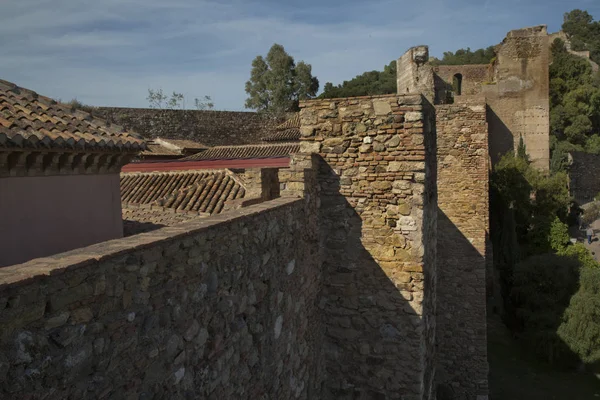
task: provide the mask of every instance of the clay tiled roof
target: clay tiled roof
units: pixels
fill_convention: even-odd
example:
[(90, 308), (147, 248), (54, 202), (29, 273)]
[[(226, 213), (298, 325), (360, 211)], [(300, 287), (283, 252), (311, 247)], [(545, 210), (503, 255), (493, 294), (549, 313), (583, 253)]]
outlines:
[(94, 118), (86, 112), (73, 110), (68, 106), (60, 104), (51, 99), (3, 80), (0, 80), (0, 148), (67, 149), (87, 150), (113, 152), (138, 152), (145, 148), (144, 142), (136, 136), (125, 132), (118, 126), (110, 126), (104, 121)]
[(159, 138), (160, 141), (170, 144), (183, 150), (203, 150), (209, 147), (205, 145), (191, 140), (175, 139), (163, 138)]
[(289, 128), (291, 129), (279, 130), (271, 133), (262, 138), (263, 141), (271, 142), (284, 141), (292, 141), (299, 140), (301, 136), (299, 128)]
[(181, 152), (179, 151), (167, 148), (159, 144), (149, 141), (147, 144), (147, 149), (139, 154), (142, 156), (167, 156), (172, 157), (181, 156)]
[(236, 159), (268, 158), (279, 157), (286, 157), (293, 153), (299, 152), (300, 148), (299, 143), (280, 143), (276, 144), (264, 144), (254, 145), (232, 146), (222, 146), (214, 147), (197, 154), (185, 158), (182, 160), (213, 160)]
[(245, 194), (245, 189), (229, 171), (173, 171), (171, 172), (125, 173), (121, 175), (121, 199), (123, 204), (148, 204), (169, 209), (190, 212), (212, 214), (222, 212), (225, 201), (243, 198)]
[(282, 124), (276, 127), (275, 131), (272, 132), (266, 135), (261, 139), (264, 141), (270, 142), (273, 141), (295, 141), (300, 139), (300, 118), (299, 113), (295, 113), (293, 116)]

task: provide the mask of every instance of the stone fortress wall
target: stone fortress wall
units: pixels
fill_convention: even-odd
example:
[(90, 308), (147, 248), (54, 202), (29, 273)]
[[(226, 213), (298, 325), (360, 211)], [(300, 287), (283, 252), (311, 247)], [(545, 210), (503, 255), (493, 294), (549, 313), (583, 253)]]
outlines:
[(238, 211), (122, 239), (110, 241), (1, 270), (0, 297), (0, 395), (3, 399), (126, 398), (247, 398), (308, 399), (319, 398), (323, 376), (321, 365), (322, 327), (317, 306), (321, 283), (317, 238), (315, 202), (287, 196)]
[(437, 367), (438, 399), (478, 399), (487, 393), (488, 366), (487, 358), (486, 311), (486, 261), (486, 257), (491, 251), (491, 246), (488, 242), (489, 230), (489, 194), (488, 127), (486, 120), (486, 106), (483, 98), (469, 100), (462, 98), (452, 105), (436, 105), (437, 156), (438, 174), (438, 205), (437, 266), (438, 270), (437, 311)]
[[(2, 398), (158, 398), (162, 397), (316, 399), (487, 399), (486, 295), (486, 267), (489, 256), (489, 156), (500, 143), (510, 148), (528, 123), (526, 145), (543, 169), (543, 144), (536, 148), (535, 137), (544, 142), (544, 86), (542, 59), (547, 61), (545, 26), (511, 32), (501, 46), (491, 75), (489, 66), (430, 68), (425, 45), (410, 50), (398, 63), (398, 95), (305, 101), (301, 105), (301, 152), (293, 155), (288, 170), (245, 171), (244, 179), (257, 184), (256, 198), (263, 202), (208, 218), (100, 244), (0, 270), (0, 391)], [(434, 104), (441, 88), (457, 73), (462, 73), (465, 93), (454, 97), (454, 104)], [(527, 113), (538, 112), (539, 121)]]
[(423, 96), (392, 96), (307, 101), (301, 107), (302, 151), (318, 153), (321, 157), (318, 171), (319, 197), (319, 226), (320, 242), (323, 249), (323, 288), (321, 303), (326, 336), (324, 353), (327, 375), (325, 399), (383, 398), (392, 399), (433, 399), (436, 286), (436, 202), (435, 133), (431, 121), (425, 121), (433, 116)]

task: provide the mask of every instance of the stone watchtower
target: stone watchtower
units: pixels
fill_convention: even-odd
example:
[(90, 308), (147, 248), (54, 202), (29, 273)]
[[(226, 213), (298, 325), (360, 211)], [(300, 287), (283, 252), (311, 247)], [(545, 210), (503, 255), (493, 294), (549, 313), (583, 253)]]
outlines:
[(549, 56), (550, 38), (545, 25), (510, 31), (502, 42), (495, 47), (496, 57), (490, 64), (474, 65), (445, 65), (435, 66), (428, 63), (428, 46), (419, 46), (409, 49), (397, 62), (397, 75), (398, 93), (416, 92), (421, 93), (435, 104), (444, 104), (463, 101), (477, 96), (485, 98), (490, 148), (489, 153), (493, 163), (498, 161), (502, 154), (517, 148), (520, 138), (524, 140), (530, 158), (538, 168), (546, 171), (549, 167)]

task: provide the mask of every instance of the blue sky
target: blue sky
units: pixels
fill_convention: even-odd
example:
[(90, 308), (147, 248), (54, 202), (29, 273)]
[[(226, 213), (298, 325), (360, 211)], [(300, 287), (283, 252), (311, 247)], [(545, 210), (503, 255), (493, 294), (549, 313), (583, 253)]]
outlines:
[(340, 83), (368, 70), (379, 69), (414, 45), (428, 44), (432, 55), (439, 56), (445, 51), (464, 47), (479, 48), (499, 43), (509, 30), (546, 23), (550, 32), (559, 31), (564, 12), (577, 8), (584, 9), (600, 19), (600, 0), (410, 0), (314, 0), (294, 1), (272, 0), (229, 0), (221, 1), (189, 0), (4, 0), (0, 12), (0, 77), (48, 96), (65, 100), (76, 98), (88, 105), (146, 107), (148, 87), (184, 93), (190, 106), (194, 98), (210, 94), (218, 110), (244, 110), (244, 83), (249, 77), (251, 60), (259, 54), (265, 54), (273, 43), (281, 43), (297, 61), (303, 60), (310, 64), (323, 87), (326, 82)]

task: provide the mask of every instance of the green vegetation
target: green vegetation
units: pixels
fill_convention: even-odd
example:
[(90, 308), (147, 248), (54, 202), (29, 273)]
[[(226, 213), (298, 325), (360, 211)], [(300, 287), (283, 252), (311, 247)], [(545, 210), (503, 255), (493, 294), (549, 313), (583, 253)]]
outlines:
[(394, 60), (384, 67), (383, 71), (374, 71), (366, 72), (356, 77), (349, 81), (344, 81), (342, 84), (334, 86), (331, 82), (327, 82), (324, 87), (324, 91), (318, 98), (332, 98), (349, 97), (369, 95), (390, 94), (396, 93), (397, 89), (396, 82), (396, 61)]
[(573, 50), (580, 51), (586, 50), (590, 51), (591, 59), (597, 63), (600, 63), (600, 21), (594, 21), (592, 16), (586, 11), (577, 9), (565, 14), (562, 27), (563, 31), (569, 35)]
[(571, 370), (566, 370), (540, 361), (523, 351), (522, 346), (513, 339), (513, 335), (498, 318), (491, 318), (488, 323), (488, 360), (490, 364), (490, 398), (494, 400), (577, 400), (596, 399), (600, 397), (600, 384), (598, 379), (592, 374), (577, 373)]
[[(552, 61), (550, 68), (550, 121), (552, 137), (551, 146), (551, 171), (558, 171), (565, 170), (566, 166), (567, 153), (573, 151), (583, 151), (600, 155), (600, 77), (593, 73), (590, 63), (585, 59), (569, 53), (562, 40), (556, 39), (551, 47)], [(594, 22), (592, 17), (586, 11), (574, 10), (564, 15), (563, 31), (568, 34), (573, 50), (590, 50), (593, 61), (600, 61), (600, 22)]]
[[(508, 154), (496, 165), (491, 177), (491, 218), (495, 268), (500, 274), (501, 291), (504, 302), (504, 321), (524, 350), (541, 361), (574, 369), (582, 362), (590, 364), (600, 362), (600, 324), (596, 321), (600, 311), (600, 267), (584, 244), (571, 244), (568, 226), (570, 199), (567, 188), (567, 177), (563, 171), (545, 176), (530, 165), (524, 144), (520, 142), (517, 155)], [(595, 220), (600, 213), (600, 209), (594, 206), (584, 213), (584, 220)]]
[(495, 55), (494, 45), (483, 49), (479, 49), (472, 52), (470, 48), (464, 49), (460, 49), (455, 52), (444, 52), (441, 60), (437, 59), (432, 59), (430, 64), (437, 65), (456, 65), (479, 64), (488, 64), (494, 61)]
[(282, 45), (274, 44), (269, 51), (266, 57), (258, 56), (253, 60), (250, 80), (246, 82), (245, 92), (249, 95), (244, 106), (261, 112), (279, 115), (292, 111), (297, 111), (300, 100), (310, 99), (316, 95), (319, 87), (319, 82), (317, 78), (312, 76), (312, 66), (302, 61), (296, 64), (293, 57), (288, 54)]

